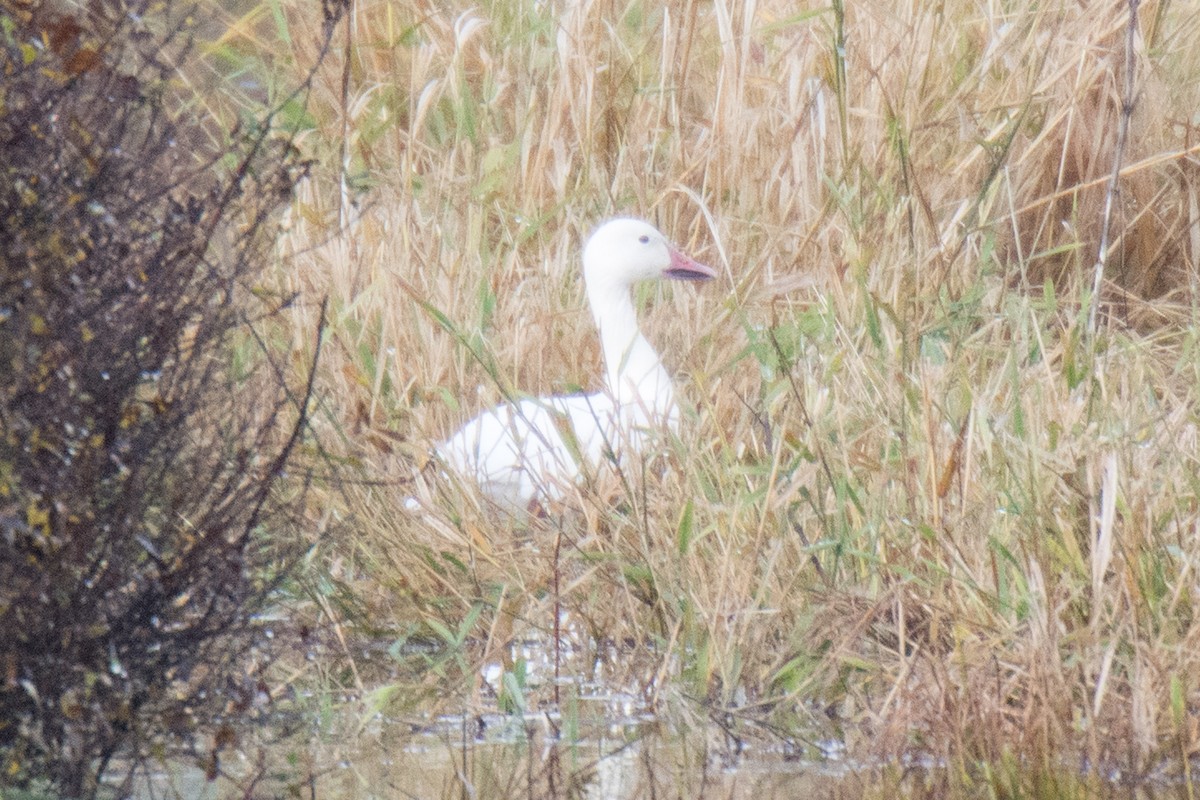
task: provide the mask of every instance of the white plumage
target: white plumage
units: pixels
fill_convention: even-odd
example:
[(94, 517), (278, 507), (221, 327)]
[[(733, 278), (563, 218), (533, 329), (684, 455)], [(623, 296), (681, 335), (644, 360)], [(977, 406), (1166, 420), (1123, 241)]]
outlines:
[(658, 279), (705, 280), (717, 276), (714, 270), (683, 255), (653, 226), (638, 219), (618, 218), (604, 223), (590, 236), (583, 253), (584, 276), (589, 304), (599, 332), (605, 366), (604, 390), (596, 394), (530, 399), (498, 406), (477, 416), (437, 449), (446, 466), (479, 485), (486, 494), (502, 505), (524, 508), (533, 500), (561, 498), (570, 485), (608, 464), (622, 464), (631, 453), (643, 449), (648, 437), (677, 428), (679, 415), (670, 378), (658, 355), (639, 330), (631, 292), (636, 282)]

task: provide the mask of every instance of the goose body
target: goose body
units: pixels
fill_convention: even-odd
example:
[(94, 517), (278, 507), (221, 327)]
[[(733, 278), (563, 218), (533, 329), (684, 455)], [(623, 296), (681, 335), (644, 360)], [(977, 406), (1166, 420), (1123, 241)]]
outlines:
[(594, 394), (525, 399), (512, 404), (503, 404), (477, 416), (437, 449), (442, 461), (458, 474), (474, 482), (493, 500), (506, 506), (525, 507), (537, 499), (559, 499), (570, 486), (608, 464), (620, 465), (630, 453), (642, 450), (651, 435), (677, 427), (679, 414), (670, 377), (654, 349), (640, 331), (632, 298), (632, 286), (640, 281), (660, 279), (705, 280), (715, 277), (716, 271), (681, 254), (652, 224), (632, 218), (617, 218), (604, 223), (590, 236), (583, 253), (584, 278), (589, 305), (599, 333), (605, 368), (604, 389)]

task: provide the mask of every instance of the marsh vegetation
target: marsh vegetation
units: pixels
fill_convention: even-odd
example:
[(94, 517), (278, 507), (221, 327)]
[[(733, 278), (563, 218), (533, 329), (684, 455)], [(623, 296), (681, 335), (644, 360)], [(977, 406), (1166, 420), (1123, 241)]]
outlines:
[[(358, 629), (357, 612), (398, 638), (423, 637), (475, 655), (396, 679), (375, 696), (381, 709), (477, 702), (480, 664), (502, 663), (506, 679), (523, 668), (508, 655), (513, 630), (561, 631), (555, 621), (568, 613), (595, 657), (610, 642), (633, 648), (604, 665), (615, 684), (635, 686), (655, 712), (681, 707), (749, 729), (832, 731), (860, 756), (919, 754), (971, 763), (1017, 754), (1035, 764), (1114, 764), (1129, 772), (1184, 769), (1197, 745), (1197, 453), (1195, 125), (1198, 17), (1182, 4), (1142, 4), (1129, 45), (1129, 6), (796, 7), (790, 4), (501, 3), (478, 5), (361, 3), (309, 111), (327, 170), (297, 198), (283, 279), (310, 298), (330, 294), (333, 320), (321, 428), (362, 470), (323, 507), (337, 523), (337, 574), (364, 606), (340, 622)], [(471, 493), (421, 472), (428, 446), (474, 413), (513, 393), (549, 394), (596, 387), (599, 358), (580, 291), (578, 245), (600, 218), (640, 212), (726, 276), (722, 292), (653, 291), (640, 299), (689, 407), (667, 468), (656, 479), (580, 488), (577, 498), (514, 532)], [(433, 522), (397, 510), (416, 484), (443, 512)], [(1108, 243), (1099, 294), (1093, 293), (1101, 238)], [(545, 687), (525, 702), (552, 704), (559, 690)]]
[[(352, 710), (362, 725), (336, 734), (336, 750), (381, 740), (374, 720), (410, 720), (414, 736), (440, 715), (560, 718), (596, 678), (663, 726), (819, 757), (827, 740), (859, 764), (923, 759), (948, 767), (957, 784), (1011, 797), (1051, 787), (1060, 796), (1088, 796), (1087, 774), (1178, 780), (1191, 792), (1190, 765), (1200, 743), (1200, 480), (1198, 471), (1200, 194), (1195, 114), (1200, 105), (1200, 15), (1190, 3), (897, 4), (698, 3), (362, 0), (351, 7), (303, 97), (288, 95), (321, 55), (325, 20), (316, 8), (281, 0), (244, 9), (211, 8), (208, 23), (221, 32), (201, 53), (208, 113), (221, 120), (272, 106), (312, 165), (288, 209), (268, 289), (297, 299), (263, 338), (303, 376), (324, 307), (328, 316), (315, 392), (304, 528), (319, 544), (285, 604), (297, 658), (269, 682), (277, 702), (328, 721)], [(578, 490), (543, 512), (515, 521), (429, 465), (430, 445), (503, 398), (598, 389), (600, 357), (580, 285), (579, 246), (598, 221), (623, 212), (644, 216), (724, 277), (698, 294), (660, 286), (638, 294), (642, 318), (676, 378), (683, 421), (660, 464)], [(513, 791), (538, 796), (568, 793), (531, 749)], [(329, 739), (307, 752), (317, 773)], [(431, 512), (405, 511), (413, 495)]]

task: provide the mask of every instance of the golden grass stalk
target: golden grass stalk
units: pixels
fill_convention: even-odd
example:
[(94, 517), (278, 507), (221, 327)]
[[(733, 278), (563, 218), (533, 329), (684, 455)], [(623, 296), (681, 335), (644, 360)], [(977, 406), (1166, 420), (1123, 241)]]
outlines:
[[(450, 631), (467, 618), (478, 658), (495, 658), (522, 629), (552, 630), (561, 609), (580, 622), (583, 650), (663, 709), (685, 696), (801, 728), (835, 722), (861, 749), (983, 756), (1078, 753), (1138, 769), (1195, 750), (1200, 667), (1194, 565), (1200, 557), (1196, 470), (1197, 186), (1190, 110), (1200, 105), (1199, 18), (1179, 4), (1143, 3), (1131, 64), (1124, 62), (1125, 6), (852, 6), (802, 11), (787, 3), (444, 3), (362, 1), (310, 104), (310, 148), (326, 169), (296, 200), (280, 278), (306, 298), (296, 309), (297, 342), (311, 327), (319, 296), (332, 297), (322, 438), (357, 464), (361, 488), (328, 496), (349, 534), (335, 549), (382, 627)], [(616, 489), (583, 486), (573, 503), (520, 532), (489, 514), (470, 490), (419, 471), (431, 443), (507, 393), (551, 394), (598, 387), (599, 361), (579, 282), (579, 243), (596, 222), (617, 212), (642, 214), (727, 275), (725, 286), (698, 294), (656, 288), (641, 297), (650, 334), (677, 375), (690, 412), (663, 470)], [(1110, 228), (1099, 339), (1086, 347), (1088, 293), (1122, 109), (1121, 73), (1136, 66), (1137, 92)], [(291, 45), (301, 63), (319, 22), (286, 5)], [(403, 513), (400, 500), (416, 488), (444, 511), (431, 521)], [(451, 693), (452, 680), (423, 674), (414, 684)], [(473, 663), (455, 674), (477, 688)]]

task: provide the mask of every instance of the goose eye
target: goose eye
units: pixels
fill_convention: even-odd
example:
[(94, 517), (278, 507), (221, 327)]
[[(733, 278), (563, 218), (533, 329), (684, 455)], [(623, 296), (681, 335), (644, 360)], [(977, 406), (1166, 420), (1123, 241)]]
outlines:
[(648, 244), (650, 240), (649, 235), (640, 235), (638, 241), (643, 244)]

